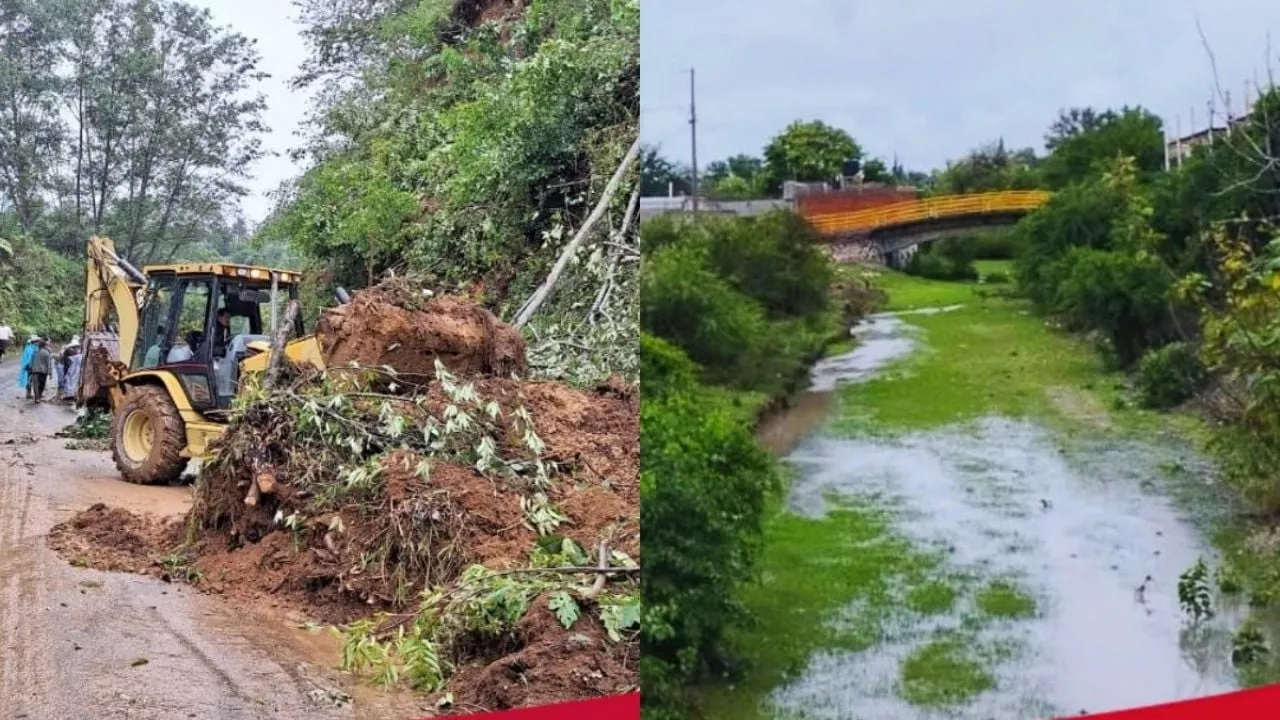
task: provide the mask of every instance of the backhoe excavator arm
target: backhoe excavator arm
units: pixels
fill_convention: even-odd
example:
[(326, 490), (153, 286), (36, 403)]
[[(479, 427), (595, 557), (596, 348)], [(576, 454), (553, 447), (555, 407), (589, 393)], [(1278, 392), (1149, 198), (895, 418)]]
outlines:
[[(86, 368), (82, 374), (79, 402), (84, 403), (94, 398), (101, 398), (103, 374), (107, 368), (94, 369), (98, 354), (94, 347), (105, 349), (108, 360), (130, 365), (140, 325), (137, 293), (146, 285), (146, 276), (116, 254), (113, 241), (105, 237), (94, 236), (89, 239), (87, 246), (84, 347)], [(114, 310), (117, 327), (111, 327), (110, 320)]]

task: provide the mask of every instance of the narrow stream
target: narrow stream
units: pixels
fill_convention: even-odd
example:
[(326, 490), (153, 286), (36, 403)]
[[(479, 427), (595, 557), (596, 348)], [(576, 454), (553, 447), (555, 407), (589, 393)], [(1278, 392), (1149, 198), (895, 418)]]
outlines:
[[(854, 331), (860, 343), (853, 352), (823, 361), (813, 370), (812, 391), (792, 410), (762, 428), (762, 438), (798, 470), (788, 499), (791, 512), (818, 517), (829, 511), (834, 497), (872, 498), (895, 511), (895, 530), (923, 548), (936, 548), (948, 558), (947, 569), (985, 582), (1006, 578), (1036, 599), (1036, 615), (1025, 619), (997, 619), (974, 626), (974, 592), (963, 592), (951, 612), (927, 616), (901, 609), (888, 618), (884, 641), (864, 651), (821, 651), (810, 657), (806, 669), (770, 697), (777, 715), (817, 718), (1049, 717), (1127, 708), (1228, 691), (1238, 687), (1230, 660), (1232, 616), (1230, 612), (1193, 632), (1186, 630), (1176, 594), (1179, 574), (1209, 551), (1184, 498), (1202, 494), (1213, 467), (1184, 445), (1130, 440), (1065, 438), (1037, 423), (992, 416), (973, 423), (891, 437), (841, 437), (822, 429), (813, 408), (831, 409), (840, 383), (865, 382), (920, 346), (913, 327), (890, 313), (870, 317)], [(902, 663), (908, 654), (948, 629), (976, 632), (976, 644), (1005, 649), (990, 668), (996, 684), (970, 702), (945, 710), (927, 710), (903, 701), (899, 687)]]

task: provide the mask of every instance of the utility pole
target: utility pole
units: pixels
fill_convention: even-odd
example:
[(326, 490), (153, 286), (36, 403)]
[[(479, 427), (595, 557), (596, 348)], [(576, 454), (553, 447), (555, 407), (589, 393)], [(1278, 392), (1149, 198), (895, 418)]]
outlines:
[(694, 68), (690, 68), (690, 118), (689, 122), (691, 127), (691, 182), (692, 212), (695, 219), (697, 218), (699, 206), (699, 192), (698, 169), (696, 145), (697, 137), (696, 127), (695, 82)]

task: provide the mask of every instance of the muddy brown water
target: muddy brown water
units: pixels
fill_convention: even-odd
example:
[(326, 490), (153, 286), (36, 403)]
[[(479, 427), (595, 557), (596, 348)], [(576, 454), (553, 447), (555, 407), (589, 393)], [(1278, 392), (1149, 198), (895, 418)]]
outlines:
[(341, 649), (335, 637), (300, 629), (303, 619), (278, 606), (233, 604), (191, 588), (146, 577), (73, 568), (45, 546), (49, 528), (97, 502), (161, 516), (185, 513), (190, 503), (190, 487), (141, 487), (120, 481), (106, 453), (66, 449), (64, 440), (50, 437), (74, 419), (67, 407), (48, 404), (33, 407), (16, 387), (16, 360), (8, 360), (0, 366), (0, 720), (59, 720), (72, 717), (141, 720), (191, 718), (215, 720), (255, 720), (266, 718), (403, 719), (428, 715), (420, 700), (406, 694), (382, 693), (335, 670)]
[[(905, 703), (898, 690), (901, 664), (908, 654), (976, 612), (970, 589), (951, 613), (927, 618), (902, 611), (890, 615), (883, 642), (862, 652), (819, 650), (801, 673), (769, 698), (776, 715), (812, 718), (987, 718), (1064, 716), (1128, 708), (1234, 690), (1238, 685), (1230, 662), (1231, 628), (1240, 616), (1231, 609), (1194, 631), (1187, 629), (1177, 601), (1178, 576), (1200, 556), (1212, 557), (1201, 532), (1208, 518), (1225, 507), (1213, 486), (1213, 466), (1176, 441), (1068, 438), (1032, 422), (990, 416), (970, 424), (890, 437), (840, 437), (822, 428), (822, 419), (838, 402), (834, 393), (841, 383), (868, 381), (920, 344), (912, 326), (890, 313), (870, 317), (853, 332), (860, 342), (853, 352), (826, 360), (814, 369), (811, 394), (761, 428), (761, 437), (797, 470), (788, 501), (791, 512), (819, 517), (829, 510), (833, 496), (872, 497), (895, 511), (895, 529), (922, 547), (948, 550), (948, 568), (982, 580), (1011, 579), (1037, 599), (1036, 618), (994, 621), (981, 628), (975, 641), (1014, 648), (1012, 655), (990, 667), (996, 686), (967, 704), (945, 710), (927, 710)], [(834, 625), (860, 612), (856, 602), (825, 621)], [(1175, 481), (1167, 468), (1180, 468)]]

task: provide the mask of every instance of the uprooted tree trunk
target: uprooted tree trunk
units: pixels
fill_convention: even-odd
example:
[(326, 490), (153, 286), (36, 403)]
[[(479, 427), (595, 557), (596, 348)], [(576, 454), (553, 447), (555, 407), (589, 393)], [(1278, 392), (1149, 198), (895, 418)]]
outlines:
[[(290, 331), (294, 326), (300, 307), (298, 300), (291, 300), (286, 308), (280, 324), (272, 340), (268, 367), (263, 385), (264, 389), (270, 390), (277, 383), (284, 360), (284, 348)], [(248, 490), (244, 502), (248, 507), (256, 507), (262, 496), (273, 493), (275, 489), (276, 479), (269, 463), (264, 462), (260, 455), (255, 455), (250, 462), (251, 477)], [(266, 452), (262, 448), (258, 452)]]
[(288, 305), (281, 321), (272, 340), (271, 353), (264, 385), (266, 389), (272, 388), (278, 379), (280, 370), (282, 366), (284, 353), (284, 346), (290, 332), (294, 326), (300, 307), (298, 300), (291, 300)]

